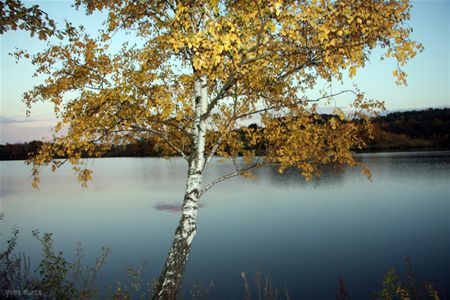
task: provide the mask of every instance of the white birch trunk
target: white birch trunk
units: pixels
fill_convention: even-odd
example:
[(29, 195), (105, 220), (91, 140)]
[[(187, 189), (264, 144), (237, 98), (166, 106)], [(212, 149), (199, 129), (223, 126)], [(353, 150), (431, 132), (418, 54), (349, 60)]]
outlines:
[(182, 213), (174, 238), (172, 245), (168, 253), (164, 268), (159, 279), (153, 295), (153, 299), (175, 299), (179, 290), (182, 277), (190, 250), (192, 241), (196, 233), (196, 228), (198, 205), (198, 201), (201, 193), (203, 169), (205, 158), (204, 152), (205, 147), (206, 120), (201, 119), (206, 110), (207, 100), (208, 94), (206, 77), (202, 77), (195, 81), (195, 108), (196, 116), (192, 130), (193, 136), (193, 145), (189, 159), (189, 164), (185, 194), (182, 209)]

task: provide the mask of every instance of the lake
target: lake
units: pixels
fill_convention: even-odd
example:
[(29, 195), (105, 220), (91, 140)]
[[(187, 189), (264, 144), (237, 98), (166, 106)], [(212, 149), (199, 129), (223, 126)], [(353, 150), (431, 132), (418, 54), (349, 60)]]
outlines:
[[(417, 280), (435, 282), (449, 295), (450, 283), (450, 151), (440, 152), (418, 152), (361, 154), (357, 157), (370, 166), (374, 178), (371, 182), (355, 168), (338, 174), (328, 172), (319, 180), (307, 183), (293, 170), (280, 176), (274, 168), (259, 169), (256, 179), (234, 178), (217, 185), (205, 194), (199, 211), (198, 234), (194, 241), (185, 276), (185, 282), (214, 283), (209, 295), (209, 299), (242, 299), (244, 292), (241, 272), (246, 272), (251, 284), (256, 269), (270, 275), (273, 283), (281, 293), (286, 285), (292, 299), (335, 299), (341, 275), (352, 299), (368, 299), (373, 291), (381, 290), (380, 281), (390, 268), (405, 272), (405, 256), (410, 257)], [(81, 241), (87, 263), (92, 263), (104, 244), (113, 249), (101, 277), (101, 285), (106, 286), (116, 280), (125, 280), (127, 266), (138, 267), (144, 259), (149, 261), (145, 274), (149, 279), (158, 277), (181, 212), (176, 210), (183, 197), (186, 174), (186, 163), (180, 159), (165, 160), (158, 158), (102, 158), (88, 161), (89, 167), (94, 170), (94, 179), (86, 190), (80, 187), (68, 165), (52, 174), (49, 170), (43, 171), (40, 190), (32, 190), (30, 169), (21, 161), (1, 161), (1, 212), (5, 214), (5, 219), (1, 224), (1, 246), (3, 250), (11, 228), (16, 224), (20, 230), (18, 249), (30, 256), (33, 266), (39, 262), (40, 245), (30, 233), (34, 229), (54, 233), (55, 248), (64, 252), (68, 258), (75, 256), (75, 242)], [(205, 183), (232, 170), (232, 165), (216, 161), (208, 167)]]

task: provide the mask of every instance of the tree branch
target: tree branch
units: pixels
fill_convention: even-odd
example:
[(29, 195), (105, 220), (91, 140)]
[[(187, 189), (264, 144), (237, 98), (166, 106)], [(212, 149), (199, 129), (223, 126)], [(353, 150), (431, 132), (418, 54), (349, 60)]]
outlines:
[(212, 181), (202, 189), (200, 193), (200, 197), (216, 184), (231, 178), (242, 174), (246, 172), (250, 171), (263, 167), (263, 166), (274, 165), (276, 165), (272, 163), (257, 163), (248, 167), (238, 170), (237, 171), (220, 177)]
[(171, 142), (167, 135), (155, 129), (151, 128), (146, 128), (134, 125), (132, 127), (138, 130), (151, 132), (152, 133), (160, 137), (171, 147), (181, 155), (186, 160), (188, 160), (189, 159), (187, 155), (179, 148), (174, 144)]
[(341, 94), (348, 93), (352, 93), (356, 95), (358, 94), (355, 91), (351, 90), (344, 90), (337, 93), (331, 94), (314, 99), (308, 100), (301, 100), (291, 104), (272, 106), (257, 110), (237, 116), (236, 119), (242, 118), (245, 117), (259, 113), (269, 111), (269, 110), (280, 109), (294, 106), (305, 103), (319, 102), (321, 100), (332, 97), (337, 96)]

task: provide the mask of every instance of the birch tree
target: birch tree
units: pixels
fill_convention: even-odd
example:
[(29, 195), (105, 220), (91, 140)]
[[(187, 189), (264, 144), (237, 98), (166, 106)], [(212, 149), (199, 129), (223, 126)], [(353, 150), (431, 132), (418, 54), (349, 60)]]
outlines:
[[(406, 84), (403, 65), (423, 47), (410, 39), (411, 30), (405, 23), (410, 17), (410, 5), (407, 0), (232, 0), (163, 1), (75, 0), (75, 6), (89, 14), (102, 10), (108, 18), (96, 36), (88, 35), (82, 27), (70, 29), (63, 41), (49, 44), (46, 50), (31, 57), (37, 75), (45, 78), (44, 82), (25, 94), (24, 100), (30, 110), (35, 101), (52, 101), (58, 121), (53, 141), (43, 145), (39, 152), (28, 161), (33, 166), (34, 186), (39, 185), (39, 170), (46, 165), (55, 170), (69, 161), (83, 186), (91, 177), (93, 172), (85, 167), (82, 156), (99, 157), (113, 146), (151, 137), (167, 156), (178, 155), (187, 161), (188, 170), (180, 220), (162, 272), (154, 292), (154, 299), (172, 299), (176, 297), (196, 230), (197, 215), (200, 198), (215, 184), (235, 176), (250, 176), (254, 170), (269, 165), (276, 165), (280, 173), (289, 168), (296, 168), (307, 180), (319, 175), (325, 165), (359, 167), (368, 172), (364, 165), (353, 159), (352, 150), (363, 148), (371, 129), (369, 117), (372, 112), (382, 107), (382, 103), (367, 100), (360, 90), (346, 90), (326, 94), (314, 99), (307, 97), (307, 91), (315, 88), (318, 82), (342, 80), (343, 76), (353, 77), (367, 62), (374, 48), (384, 49), (383, 57), (394, 59), (397, 64), (392, 74), (399, 84)], [(235, 171), (209, 182), (202, 181), (205, 170), (214, 155), (237, 161)], [(337, 108), (331, 116), (323, 117), (316, 111), (318, 103), (339, 95), (352, 99), (352, 110), (346, 113)], [(117, 32), (129, 31), (129, 39), (118, 52), (109, 47)], [(259, 117), (262, 126), (238, 130), (246, 119)]]

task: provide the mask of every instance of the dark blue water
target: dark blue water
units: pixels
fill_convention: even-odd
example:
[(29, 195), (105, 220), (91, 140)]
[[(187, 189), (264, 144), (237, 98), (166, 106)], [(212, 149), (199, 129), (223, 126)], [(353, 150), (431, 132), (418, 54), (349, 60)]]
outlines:
[[(341, 275), (352, 299), (368, 299), (373, 291), (381, 290), (380, 281), (392, 266), (400, 273), (405, 270), (404, 258), (410, 256), (417, 281), (436, 282), (448, 295), (450, 283), (450, 152), (396, 153), (364, 154), (358, 157), (370, 166), (374, 178), (371, 182), (357, 170), (347, 170), (341, 173), (326, 173), (321, 180), (306, 183), (294, 170), (281, 175), (271, 168), (260, 170), (256, 179), (235, 178), (217, 185), (205, 195), (199, 214), (198, 234), (194, 242), (185, 277), (186, 286), (193, 282), (200, 282), (206, 287), (212, 279), (214, 283), (209, 294), (209, 299), (242, 299), (244, 291), (241, 272), (246, 272), (250, 284), (254, 290), (253, 276), (258, 269), (269, 276), (281, 295), (286, 286), (292, 299), (335, 299)], [(86, 191), (81, 189), (69, 168), (61, 170), (56, 173), (44, 172), (40, 190), (32, 190), (29, 169), (21, 162), (1, 162), (1, 210), (6, 217), (1, 226), (1, 247), (5, 247), (6, 238), (11, 227), (17, 224), (21, 230), (18, 249), (27, 253), (35, 264), (39, 262), (40, 244), (30, 235), (33, 229), (54, 233), (55, 247), (70, 258), (75, 254), (75, 241), (81, 241), (87, 263), (92, 263), (104, 244), (113, 249), (101, 278), (101, 286), (107, 286), (116, 280), (126, 281), (127, 266), (139, 266), (144, 258), (149, 261), (145, 275), (147, 279), (156, 278), (160, 271), (179, 217), (177, 208), (183, 196), (186, 172), (185, 162), (181, 160), (115, 158), (94, 160), (89, 163), (94, 172), (94, 180)], [(231, 170), (231, 165), (213, 162), (208, 170), (206, 182)]]

